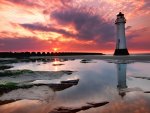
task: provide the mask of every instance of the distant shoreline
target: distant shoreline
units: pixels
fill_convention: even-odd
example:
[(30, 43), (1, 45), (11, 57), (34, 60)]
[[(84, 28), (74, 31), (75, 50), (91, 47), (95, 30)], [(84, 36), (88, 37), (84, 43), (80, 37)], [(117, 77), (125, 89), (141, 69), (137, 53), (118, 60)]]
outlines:
[(48, 56), (67, 56), (82, 55), (105, 55), (102, 53), (97, 53), (83, 52), (50, 52), (52, 53), (48, 52), (0, 52), (0, 58), (24, 58), (33, 57)]

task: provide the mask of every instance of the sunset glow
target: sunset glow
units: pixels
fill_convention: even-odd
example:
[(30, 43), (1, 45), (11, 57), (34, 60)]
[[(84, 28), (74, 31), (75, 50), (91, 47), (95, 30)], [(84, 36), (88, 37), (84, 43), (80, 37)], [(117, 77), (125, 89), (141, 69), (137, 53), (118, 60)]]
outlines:
[(53, 51), (56, 52), (58, 51), (58, 48), (53, 48)]
[(1, 19), (0, 24), (0, 51), (36, 51), (55, 52), (59, 51), (76, 52), (74, 51), (83, 52), (94, 52), (113, 53), (114, 51), (115, 45), (116, 31), (114, 22), (116, 18), (116, 14), (120, 11), (124, 13), (127, 20), (126, 27), (126, 32), (127, 46), (130, 53), (139, 53), (150, 52), (150, 42), (149, 38), (150, 28), (149, 20), (150, 14), (150, 4), (149, 0), (120, 0), (122, 1), (114, 0), (0, 0), (0, 15)]

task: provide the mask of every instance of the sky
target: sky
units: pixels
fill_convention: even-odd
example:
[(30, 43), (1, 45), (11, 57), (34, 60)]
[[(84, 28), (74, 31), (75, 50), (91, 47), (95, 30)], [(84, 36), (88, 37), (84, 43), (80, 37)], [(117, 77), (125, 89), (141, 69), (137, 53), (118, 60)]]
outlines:
[(10, 51), (15, 52), (28, 51), (53, 52), (51, 51), (60, 52), (64, 51), (67, 52), (92, 52), (113, 53), (115, 48), (116, 31), (116, 27), (114, 23), (116, 18), (116, 15), (120, 12), (124, 13), (127, 21), (126, 26), (126, 36), (127, 46), (130, 53), (150, 53), (150, 1), (148, 0), (0, 0), (0, 51)]

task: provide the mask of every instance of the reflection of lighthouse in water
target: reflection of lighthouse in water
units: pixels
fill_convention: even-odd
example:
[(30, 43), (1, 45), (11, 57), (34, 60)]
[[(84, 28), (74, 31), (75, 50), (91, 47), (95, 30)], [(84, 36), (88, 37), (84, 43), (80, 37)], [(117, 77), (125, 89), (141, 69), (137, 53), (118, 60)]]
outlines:
[(123, 97), (125, 96), (125, 92), (124, 92), (121, 90), (127, 88), (126, 79), (126, 68), (127, 64), (117, 64), (117, 71), (118, 83), (117, 87), (119, 92), (119, 94), (122, 98)]

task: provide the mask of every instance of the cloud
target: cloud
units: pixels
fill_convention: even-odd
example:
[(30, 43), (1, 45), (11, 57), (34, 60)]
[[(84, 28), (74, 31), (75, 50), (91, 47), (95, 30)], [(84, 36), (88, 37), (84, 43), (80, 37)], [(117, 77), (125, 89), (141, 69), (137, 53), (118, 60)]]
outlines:
[(129, 26), (127, 28), (126, 26), (127, 34), (127, 38), (130, 39), (139, 37), (143, 37), (141, 33), (145, 33), (145, 35), (148, 31), (149, 33), (149, 27), (145, 27), (133, 29), (130, 29), (133, 27)]
[(127, 44), (129, 49), (134, 50), (150, 51), (150, 47), (149, 42), (150, 44), (149, 35), (149, 27), (141, 27), (139, 28), (133, 29), (129, 29), (127, 32), (127, 41), (128, 43)]
[(52, 9), (53, 10), (58, 9), (58, 8), (63, 7), (69, 7), (70, 3), (72, 3), (73, 0), (5, 0), (8, 1), (10, 3), (12, 3), (19, 6), (27, 7), (33, 9), (31, 8), (41, 9), (44, 11), (41, 13), (45, 14), (50, 13)]
[(20, 24), (21, 26), (30, 30), (34, 30), (43, 31), (50, 31), (50, 27), (49, 29), (47, 26), (43, 26), (43, 25), (39, 23), (35, 23), (33, 24)]
[(72, 8), (68, 8), (70, 9), (60, 10), (59, 10), (52, 12), (51, 17), (54, 19), (60, 24), (65, 26), (73, 24), (75, 28), (78, 33), (77, 34), (78, 39), (89, 40), (101, 40), (105, 42), (106, 41), (112, 41), (114, 38), (115, 32), (113, 23), (106, 22), (106, 21), (99, 16), (97, 15), (91, 14), (87, 12), (78, 10), (79, 9)]
[(128, 26), (124, 29), (128, 30), (132, 28), (132, 26)]
[(45, 26), (39, 23), (34, 23), (32, 24), (20, 24), (21, 26), (32, 31), (37, 30), (37, 31), (48, 32), (54, 32), (65, 35), (65, 36), (74, 37), (76, 36), (74, 34), (63, 29), (59, 29), (49, 26)]
[(50, 43), (47, 41), (38, 39), (34, 37), (24, 37), (10, 38), (4, 37), (6, 38), (0, 38), (0, 51), (40, 51), (44, 50), (46, 51), (47, 49), (47, 52), (49, 48), (50, 50)]
[(35, 2), (27, 0), (6, 0), (8, 1), (15, 4), (23, 5), (31, 7), (41, 7), (41, 5), (37, 2), (33, 1)]
[(148, 0), (144, 0), (144, 4), (141, 9), (148, 10), (149, 12), (150, 8), (150, 1)]

